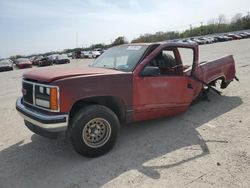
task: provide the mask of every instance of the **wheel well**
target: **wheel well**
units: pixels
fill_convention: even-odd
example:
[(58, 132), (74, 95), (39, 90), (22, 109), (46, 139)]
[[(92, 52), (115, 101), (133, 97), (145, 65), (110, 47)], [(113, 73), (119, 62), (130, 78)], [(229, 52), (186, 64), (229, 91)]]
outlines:
[(210, 82), (209, 81), (209, 85), (215, 86), (216, 82), (219, 80), (221, 80), (223, 83), (225, 81), (225, 77), (224, 76), (220, 76), (222, 77), (219, 77)]
[(220, 76), (222, 77), (219, 77), (210, 82), (209, 85), (214, 86), (216, 86), (216, 82), (219, 80), (221, 80), (220, 88), (223, 89), (227, 87), (229, 83), (230, 82), (226, 82), (226, 80), (224, 76)]
[(112, 110), (117, 116), (119, 120), (121, 123), (125, 121), (126, 117), (125, 110), (125, 106), (123, 102), (119, 97), (107, 96), (101, 96), (97, 97), (92, 97), (83, 99), (76, 102), (75, 102), (70, 111), (69, 118), (69, 127), (71, 124), (72, 119), (77, 112), (82, 108), (89, 105), (93, 104), (97, 104), (105, 106)]

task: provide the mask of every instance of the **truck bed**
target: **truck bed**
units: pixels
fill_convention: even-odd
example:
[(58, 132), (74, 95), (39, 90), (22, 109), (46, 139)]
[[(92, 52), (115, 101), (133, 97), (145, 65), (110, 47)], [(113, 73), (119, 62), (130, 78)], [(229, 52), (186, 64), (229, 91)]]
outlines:
[(208, 84), (218, 79), (220, 79), (225, 83), (230, 83), (235, 77), (235, 72), (236, 74), (235, 68), (235, 64), (234, 59), (232, 55), (229, 55), (218, 59), (200, 63), (198, 66), (197, 72), (198, 74), (197, 76), (203, 81)]

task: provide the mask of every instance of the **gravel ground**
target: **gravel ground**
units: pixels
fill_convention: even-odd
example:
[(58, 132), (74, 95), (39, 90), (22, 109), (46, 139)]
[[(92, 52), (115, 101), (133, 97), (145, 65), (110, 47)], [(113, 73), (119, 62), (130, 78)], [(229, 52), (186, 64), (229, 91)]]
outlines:
[[(114, 149), (106, 155), (93, 159), (84, 158), (74, 152), (69, 142), (65, 140), (51, 140), (35, 135), (24, 126), (23, 120), (17, 113), (15, 109), (15, 101), (21, 94), (21, 75), (28, 70), (17, 70), (10, 72), (0, 73), (0, 112), (1, 116), (0, 123), (0, 187), (20, 188), (39, 187), (67, 188), (90, 187), (198, 187), (250, 187), (250, 115), (250, 91), (249, 87), (250, 77), (250, 39), (200, 46), (201, 61), (217, 58), (229, 54), (233, 54), (236, 62), (237, 75), (241, 82), (234, 82), (223, 92), (223, 96), (219, 96), (213, 93), (209, 94), (210, 102), (204, 101), (192, 106), (185, 114), (170, 118), (144, 122), (122, 127), (118, 141)], [(51, 67), (75, 66), (80, 68), (86, 66), (89, 60), (79, 60), (67, 65), (60, 65)]]

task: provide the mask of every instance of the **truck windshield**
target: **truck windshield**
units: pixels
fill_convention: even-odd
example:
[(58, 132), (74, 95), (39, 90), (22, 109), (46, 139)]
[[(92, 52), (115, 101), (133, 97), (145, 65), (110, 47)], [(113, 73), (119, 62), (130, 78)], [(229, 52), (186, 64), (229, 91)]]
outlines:
[(128, 45), (124, 46), (120, 46), (111, 48), (108, 50), (92, 63), (90, 66), (97, 67), (114, 69), (126, 72), (131, 72), (134, 68), (146, 50), (148, 46), (144, 45)]

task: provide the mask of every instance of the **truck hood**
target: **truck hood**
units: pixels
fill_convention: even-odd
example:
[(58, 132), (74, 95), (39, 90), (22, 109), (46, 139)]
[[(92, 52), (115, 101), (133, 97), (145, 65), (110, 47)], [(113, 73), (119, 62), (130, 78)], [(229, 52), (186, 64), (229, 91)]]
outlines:
[(120, 71), (109, 69), (104, 68), (84, 67), (81, 67), (77, 68), (54, 68), (50, 69), (46, 68), (40, 68), (36, 70), (29, 71), (23, 75), (24, 79), (28, 79), (35, 80), (41, 82), (49, 83), (56, 80), (65, 78), (69, 77), (89, 75), (108, 74), (123, 74), (125, 73)]

